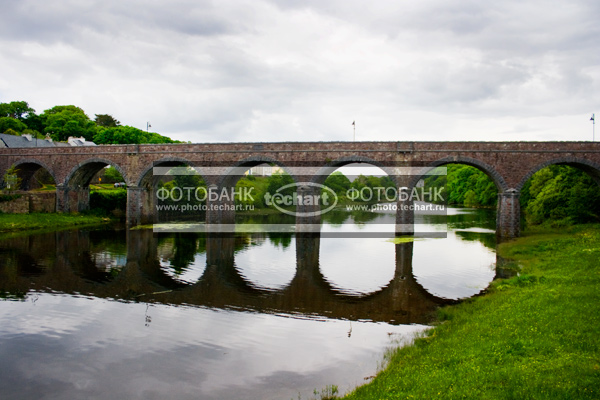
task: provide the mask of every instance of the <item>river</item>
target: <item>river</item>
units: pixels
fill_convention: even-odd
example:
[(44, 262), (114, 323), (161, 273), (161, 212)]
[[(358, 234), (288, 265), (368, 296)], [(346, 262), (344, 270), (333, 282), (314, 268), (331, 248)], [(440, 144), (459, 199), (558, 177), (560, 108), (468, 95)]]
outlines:
[[(268, 234), (206, 235), (198, 233), (155, 233), (150, 230), (127, 230), (116, 227), (88, 228), (6, 237), (0, 241), (0, 390), (3, 399), (303, 399), (320, 398), (314, 393), (334, 384), (341, 394), (368, 381), (382, 366), (387, 349), (410, 341), (430, 324), (438, 307), (482, 292), (495, 277), (495, 215), (492, 211), (450, 208), (443, 227), (446, 237), (419, 238), (412, 243), (377, 237), (324, 237), (286, 233)], [(341, 232), (364, 225), (360, 215), (345, 214), (323, 221), (325, 232)], [(420, 230), (440, 230), (438, 216), (419, 216)], [(368, 217), (372, 221), (389, 221), (394, 215), (382, 213)]]

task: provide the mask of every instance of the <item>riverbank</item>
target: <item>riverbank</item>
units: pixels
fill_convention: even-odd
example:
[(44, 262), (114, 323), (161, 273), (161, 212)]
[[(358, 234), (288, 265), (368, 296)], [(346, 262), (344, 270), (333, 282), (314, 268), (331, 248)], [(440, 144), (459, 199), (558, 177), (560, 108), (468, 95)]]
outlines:
[(10, 233), (20, 231), (40, 230), (51, 229), (57, 229), (87, 225), (96, 225), (110, 222), (110, 218), (91, 215), (73, 214), (47, 213), (33, 213), (31, 214), (0, 214), (0, 234)]
[(344, 398), (351, 399), (446, 398), (487, 399), (600, 399), (600, 280), (600, 225), (574, 227), (551, 233), (535, 233), (500, 245), (498, 251), (500, 256), (514, 260), (521, 268), (519, 275), (512, 278), (493, 282), (486, 294), (440, 310), (438, 324), (423, 337), (415, 340), (414, 345), (398, 349), (388, 354), (389, 365), (370, 383), (357, 389)]

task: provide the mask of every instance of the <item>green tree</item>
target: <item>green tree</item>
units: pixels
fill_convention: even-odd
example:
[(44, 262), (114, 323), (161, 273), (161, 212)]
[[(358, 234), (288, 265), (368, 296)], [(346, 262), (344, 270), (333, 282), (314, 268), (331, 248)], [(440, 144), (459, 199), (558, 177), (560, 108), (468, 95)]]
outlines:
[(292, 195), (297, 188), (294, 185), (282, 190), (278, 190), (287, 185), (293, 184), (294, 180), (291, 175), (282, 172), (273, 174), (268, 178), (267, 191), (268, 194), (273, 195), (276, 193), (280, 193), (285, 196), (288, 195)]
[(30, 130), (35, 131), (40, 136), (42, 136), (42, 132), (44, 132), (46, 127), (44, 119), (40, 116), (34, 113), (29, 113), (25, 119), (21, 122), (24, 122)]
[[(293, 185), (295, 181), (292, 176), (287, 173), (283, 172), (279, 172), (273, 174), (267, 178), (267, 181), (265, 193), (259, 196), (262, 203), (262, 198), (271, 198), (276, 194), (284, 196), (294, 196), (294, 193), (298, 191), (297, 185)], [(281, 188), (290, 185), (284, 189)], [(291, 208), (295, 208), (294, 204)]]
[(0, 117), (8, 117), (23, 121), (29, 116), (27, 115), (34, 113), (35, 111), (33, 108), (29, 107), (28, 103), (24, 101), (14, 101), (9, 103), (0, 103)]
[(147, 132), (137, 128), (125, 125), (126, 126), (108, 127), (99, 127), (94, 137), (93, 141), (97, 144), (137, 144), (150, 143), (154, 144), (167, 143), (176, 143), (178, 142), (167, 137), (157, 134), (158, 133)]
[(0, 117), (0, 132), (5, 133), (7, 130), (11, 129), (12, 131), (19, 132), (19, 133), (24, 131), (28, 127), (24, 123), (17, 119), (10, 117)]
[(97, 126), (110, 127), (116, 127), (121, 125), (120, 122), (110, 115), (106, 114), (95, 114), (95, 122)]
[(65, 106), (57, 106), (45, 111), (41, 116), (45, 123), (44, 132), (49, 133), (53, 140), (61, 141), (65, 141), (70, 137), (83, 137), (87, 140), (93, 140), (96, 129), (96, 125), (85, 113), (81, 108), (71, 105)]
[(446, 164), (447, 171), (447, 175), (431, 175), (425, 178), (425, 188), (439, 188), (446, 187), (447, 201), (449, 205), (464, 205), (470, 207), (494, 207), (497, 202), (497, 189), (493, 181), (483, 172), (474, 167), (460, 164)]
[(477, 198), (477, 196), (474, 190), (470, 189), (466, 193), (464, 197), (464, 205), (467, 207), (477, 207), (479, 204)]
[(339, 171), (335, 171), (325, 179), (324, 185), (330, 188), (339, 196), (345, 196), (348, 190), (350, 189), (351, 185), (349, 178)]
[(549, 222), (561, 221), (566, 224), (577, 223), (595, 222), (600, 220), (600, 190), (597, 184), (584, 172), (569, 166), (561, 165), (553, 165), (539, 171), (531, 177), (530, 181), (525, 185), (522, 196), (526, 199), (521, 203), (526, 215), (527, 222), (533, 225)]
[(18, 190), (20, 188), (22, 180), (18, 175), (19, 170), (15, 166), (11, 166), (11, 167), (7, 169), (3, 177), (3, 179), (6, 189), (10, 191)]
[(9, 135), (19, 136), (20, 134), (20, 133), (10, 128), (8, 128), (2, 133)]
[(109, 166), (109, 167), (105, 169), (104, 173), (105, 179), (106, 177), (107, 182), (112, 183), (125, 181), (123, 177), (117, 169), (111, 166)]

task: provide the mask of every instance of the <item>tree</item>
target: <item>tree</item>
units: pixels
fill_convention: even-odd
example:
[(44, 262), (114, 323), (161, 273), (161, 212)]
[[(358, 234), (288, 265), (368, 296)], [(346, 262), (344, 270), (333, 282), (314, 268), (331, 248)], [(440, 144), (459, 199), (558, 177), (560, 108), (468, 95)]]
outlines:
[(163, 143), (176, 143), (176, 141), (164, 136), (155, 133), (147, 132), (137, 128), (125, 125), (126, 126), (108, 127), (99, 127), (97, 130), (93, 140), (97, 144), (135, 144), (150, 143), (154, 144)]
[(18, 190), (21, 184), (22, 180), (18, 175), (19, 171), (14, 165), (8, 169), (6, 171), (3, 177), (6, 189), (10, 191)]
[(339, 171), (335, 171), (325, 179), (324, 185), (328, 187), (334, 191), (338, 196), (345, 196), (348, 190), (351, 186), (351, 182), (350, 182), (349, 178)]
[(115, 127), (120, 126), (120, 122), (110, 115), (106, 114), (95, 114), (95, 122), (97, 126), (108, 127)]
[(0, 117), (0, 133), (4, 133), (9, 129), (15, 132), (23, 132), (28, 126), (19, 120), (12, 117)]
[(539, 171), (531, 177), (529, 184), (524, 187), (523, 193), (527, 199), (524, 206), (527, 222), (534, 225), (549, 221), (558, 221), (562, 220), (567, 223), (582, 223), (600, 220), (600, 191), (597, 184), (583, 171), (564, 165), (553, 165)]
[(40, 116), (34, 113), (31, 113), (27, 115), (27, 116), (23, 121), (27, 126), (30, 129), (37, 132), (40, 136), (42, 131), (43, 133), (46, 127), (44, 119)]
[(19, 136), (20, 134), (20, 133), (10, 128), (8, 128), (2, 133), (9, 135)]
[(477, 200), (477, 196), (474, 190), (470, 189), (466, 193), (464, 197), (464, 203), (465, 207), (475, 207), (479, 205), (478, 201)]
[(460, 164), (449, 164), (444, 167), (446, 167), (447, 175), (433, 174), (425, 178), (425, 189), (439, 188), (446, 188), (447, 204), (462, 205), (470, 207), (494, 207), (497, 202), (497, 188), (493, 181), (483, 172), (474, 167)]
[(111, 166), (110, 166), (104, 170), (104, 175), (108, 183), (122, 182), (125, 181), (123, 177), (117, 169)]
[(279, 172), (271, 175), (267, 180), (267, 186), (266, 193), (272, 196), (278, 193), (284, 196), (293, 196), (293, 193), (298, 189), (294, 186), (289, 186), (282, 190), (280, 190), (282, 187), (293, 184), (295, 182), (291, 175), (287, 173), (283, 172)]
[(96, 129), (96, 125), (89, 118), (81, 108), (71, 105), (65, 106), (57, 106), (45, 111), (41, 116), (45, 121), (45, 132), (50, 134), (53, 140), (61, 141), (65, 141), (70, 137), (83, 137), (87, 140), (93, 140)]
[(28, 103), (24, 101), (15, 101), (8, 103), (0, 103), (0, 117), (8, 117), (16, 119), (22, 121), (26, 119), (29, 115), (34, 113), (35, 111), (33, 108), (29, 107)]

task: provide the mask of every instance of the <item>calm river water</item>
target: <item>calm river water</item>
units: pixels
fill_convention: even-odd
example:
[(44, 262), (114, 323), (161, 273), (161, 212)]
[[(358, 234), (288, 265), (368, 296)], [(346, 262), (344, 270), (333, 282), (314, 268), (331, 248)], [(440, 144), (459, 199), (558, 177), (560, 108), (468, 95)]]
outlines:
[[(0, 244), (0, 398), (7, 399), (309, 399), (329, 385), (336, 385), (342, 393), (368, 381), (381, 367), (386, 349), (410, 340), (429, 323), (438, 306), (477, 294), (488, 286), (495, 274), (494, 212), (478, 210), (449, 209), (447, 237), (396, 244), (387, 238), (327, 237), (256, 234), (216, 237), (185, 233), (156, 234), (148, 230), (129, 231), (110, 228), (71, 230), (1, 239)], [(324, 222), (324, 229), (333, 232), (362, 226), (361, 217), (346, 214)], [(430, 231), (440, 229), (435, 216), (419, 216), (419, 229)], [(368, 219), (389, 221), (393, 214), (377, 214)]]

